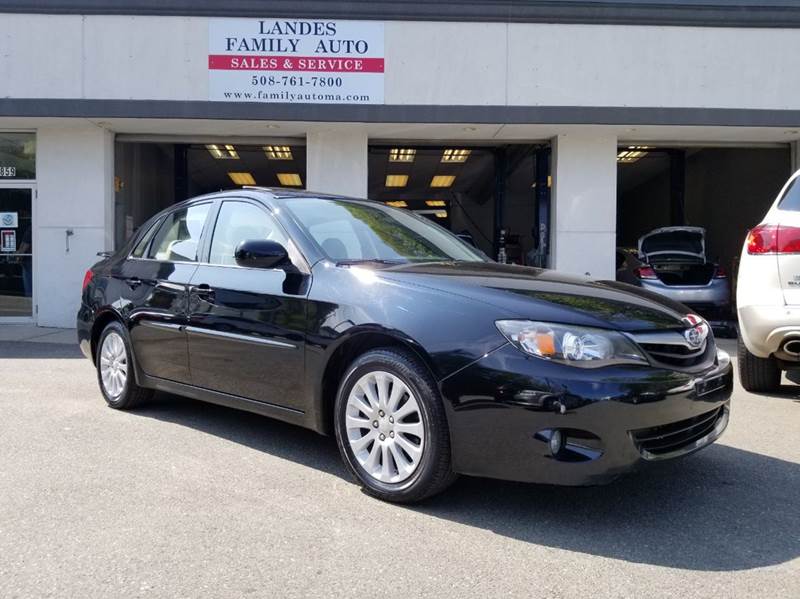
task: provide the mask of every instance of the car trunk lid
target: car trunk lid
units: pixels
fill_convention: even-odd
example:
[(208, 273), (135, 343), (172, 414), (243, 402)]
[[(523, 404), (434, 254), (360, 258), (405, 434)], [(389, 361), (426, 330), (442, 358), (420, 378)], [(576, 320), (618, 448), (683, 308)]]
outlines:
[(709, 284), (716, 273), (716, 265), (706, 262), (705, 245), (705, 229), (698, 227), (665, 227), (652, 231), (639, 239), (639, 254), (641, 259), (651, 266), (657, 278), (667, 286), (697, 286)]

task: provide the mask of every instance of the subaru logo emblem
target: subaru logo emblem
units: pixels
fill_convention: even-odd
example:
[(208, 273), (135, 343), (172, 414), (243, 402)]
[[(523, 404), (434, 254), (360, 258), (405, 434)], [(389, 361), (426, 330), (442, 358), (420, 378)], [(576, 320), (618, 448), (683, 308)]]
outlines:
[(694, 314), (689, 314), (681, 321), (688, 327), (684, 332), (684, 336), (689, 346), (696, 349), (701, 347), (707, 338), (709, 331), (708, 324), (700, 317)]

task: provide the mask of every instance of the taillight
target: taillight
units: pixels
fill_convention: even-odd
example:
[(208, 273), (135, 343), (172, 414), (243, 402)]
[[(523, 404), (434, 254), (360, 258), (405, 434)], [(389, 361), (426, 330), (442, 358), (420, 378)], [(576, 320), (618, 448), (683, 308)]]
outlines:
[(653, 268), (649, 266), (642, 266), (635, 269), (635, 275), (640, 279), (656, 279), (657, 276)]
[(800, 228), (777, 225), (760, 225), (752, 229), (748, 234), (746, 244), (748, 254), (800, 253)]
[(778, 246), (778, 253), (800, 253), (800, 228), (794, 227), (779, 226), (777, 238)]
[(722, 267), (721, 266), (717, 266), (714, 276), (715, 279), (723, 279), (727, 278), (727, 274), (726, 270)]
[(90, 269), (86, 271), (86, 272), (83, 279), (82, 290), (85, 290), (86, 288), (92, 280), (93, 276), (93, 271)]

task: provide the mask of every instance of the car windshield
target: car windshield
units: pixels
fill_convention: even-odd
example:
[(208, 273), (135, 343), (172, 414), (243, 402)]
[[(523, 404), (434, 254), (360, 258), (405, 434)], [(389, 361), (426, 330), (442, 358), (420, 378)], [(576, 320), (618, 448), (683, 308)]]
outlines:
[(443, 228), (409, 212), (366, 202), (320, 198), (293, 198), (286, 201), (283, 205), (314, 240), (331, 260), (338, 262), (384, 262), (393, 263), (443, 261), (485, 262), (488, 258)]

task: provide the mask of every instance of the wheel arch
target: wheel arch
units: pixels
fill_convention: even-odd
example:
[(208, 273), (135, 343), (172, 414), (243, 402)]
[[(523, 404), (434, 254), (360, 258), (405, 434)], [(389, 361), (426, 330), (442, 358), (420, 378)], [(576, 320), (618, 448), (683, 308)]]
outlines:
[(331, 350), (319, 381), (315, 395), (315, 402), (318, 407), (316, 429), (325, 434), (332, 434), (334, 406), (338, 389), (349, 365), (360, 356), (371, 350), (381, 348), (394, 348), (407, 350), (419, 359), (435, 380), (439, 380), (433, 360), (423, 347), (409, 337), (395, 331), (367, 329), (351, 333)]
[(108, 308), (99, 312), (96, 316), (92, 325), (90, 342), (91, 354), (93, 363), (95, 363), (97, 358), (97, 346), (102, 332), (110, 322), (116, 321), (126, 327), (125, 319), (112, 308)]

